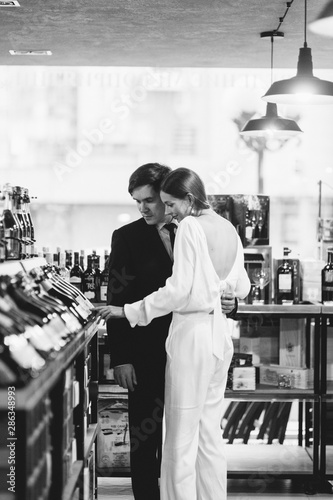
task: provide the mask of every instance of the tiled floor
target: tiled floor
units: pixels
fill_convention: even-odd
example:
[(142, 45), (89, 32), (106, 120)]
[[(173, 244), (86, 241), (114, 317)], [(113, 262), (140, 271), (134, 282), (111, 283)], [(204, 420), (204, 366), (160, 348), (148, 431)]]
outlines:
[[(262, 500), (282, 498), (284, 500), (290, 500), (296, 498), (304, 499), (309, 498), (316, 500), (333, 499), (333, 494), (323, 494), (309, 495), (304, 492), (304, 486), (293, 482), (289, 480), (272, 480), (268, 481), (231, 479), (228, 482), (228, 498), (235, 500), (245, 500), (249, 498), (252, 500)], [(131, 492), (130, 482), (129, 478), (104, 478), (98, 478), (98, 500), (133, 500), (134, 498)]]

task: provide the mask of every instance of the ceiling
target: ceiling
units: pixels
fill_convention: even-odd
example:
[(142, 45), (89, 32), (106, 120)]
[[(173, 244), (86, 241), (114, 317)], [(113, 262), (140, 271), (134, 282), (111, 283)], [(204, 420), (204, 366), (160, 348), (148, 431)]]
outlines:
[[(277, 29), (280, 17), (284, 15), (287, 3), (281, 0), (19, 0), (20, 7), (0, 7), (0, 65), (55, 66), (109, 66), (266, 68), (270, 66), (270, 41), (260, 39), (260, 32)], [(304, 44), (304, 0), (294, 0), (281, 28), (285, 35), (283, 39), (274, 43), (274, 68), (296, 68), (299, 48)], [(333, 69), (333, 39), (317, 36), (307, 30), (307, 41), (312, 50), (314, 69)], [(308, 0), (307, 17), (309, 22), (316, 17), (328, 0)], [(11, 56), (8, 50), (45, 50), (52, 50), (52, 56)]]

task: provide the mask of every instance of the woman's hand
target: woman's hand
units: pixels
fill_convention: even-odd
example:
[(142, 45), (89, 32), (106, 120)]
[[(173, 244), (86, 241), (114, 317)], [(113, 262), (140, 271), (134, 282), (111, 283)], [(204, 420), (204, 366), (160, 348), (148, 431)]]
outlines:
[(96, 306), (93, 310), (97, 319), (100, 321), (101, 320), (108, 321), (106, 320), (113, 319), (126, 318), (125, 314), (124, 313), (124, 308), (119, 306), (105, 305), (107, 306)]

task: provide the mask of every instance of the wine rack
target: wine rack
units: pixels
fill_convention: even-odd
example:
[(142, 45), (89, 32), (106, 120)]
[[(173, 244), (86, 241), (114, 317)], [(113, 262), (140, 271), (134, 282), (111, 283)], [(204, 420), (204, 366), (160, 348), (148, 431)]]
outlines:
[[(95, 459), (95, 443), (98, 431), (97, 415), (98, 343), (97, 334), (98, 328), (95, 320), (91, 319), (57, 354), (36, 377), (32, 379), (22, 387), (0, 388), (0, 497), (4, 500), (88, 500), (97, 499), (97, 481), (94, 469)], [(27, 271), (37, 266), (45, 265), (45, 260), (39, 258), (0, 264), (0, 275), (16, 274), (20, 270)], [(13, 437), (8, 432), (14, 432)]]
[[(327, 322), (333, 318), (333, 307), (325, 307), (318, 303), (314, 304), (280, 305), (274, 304), (253, 305), (241, 304), (238, 309), (237, 320), (251, 325), (258, 324), (265, 328), (265, 321), (269, 322), (270, 335), (275, 335), (275, 324), (280, 325), (277, 331), (278, 335), (282, 320), (297, 320), (305, 323), (305, 360), (307, 368), (311, 367), (314, 373), (313, 382), (307, 388), (291, 387), (284, 387), (277, 385), (268, 385), (259, 380), (256, 384), (255, 390), (226, 391), (226, 398), (232, 402), (226, 411), (230, 414), (224, 428), (224, 438), (228, 439), (226, 450), (228, 466), (228, 478), (255, 478), (264, 484), (267, 479), (271, 482), (276, 479), (285, 478), (296, 480), (303, 484), (305, 493), (312, 494), (319, 492), (332, 492), (332, 488), (328, 481), (333, 478), (332, 448), (325, 443), (326, 429), (326, 403), (333, 400), (331, 386), (326, 382)], [(279, 445), (272, 445), (271, 432), (280, 425), (279, 420), (288, 409), (293, 401), (298, 403), (298, 429), (294, 444), (284, 444), (279, 434)], [(260, 419), (257, 412), (265, 414), (261, 424), (268, 438), (266, 445), (254, 446), (248, 443), (249, 434), (254, 428), (254, 419)], [(270, 416), (270, 428), (266, 426), (266, 417)], [(238, 445), (230, 444), (237, 438)], [(272, 363), (271, 370), (278, 366)], [(257, 440), (262, 437), (258, 431)]]

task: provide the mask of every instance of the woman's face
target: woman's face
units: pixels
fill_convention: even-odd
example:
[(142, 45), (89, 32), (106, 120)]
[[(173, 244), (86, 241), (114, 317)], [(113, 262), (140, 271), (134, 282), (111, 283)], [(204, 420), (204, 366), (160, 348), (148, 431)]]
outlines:
[(175, 219), (179, 222), (187, 216), (190, 215), (191, 208), (191, 204), (189, 198), (182, 199), (176, 198), (167, 193), (161, 191), (160, 194), (161, 199), (165, 205), (165, 214), (170, 216), (171, 215), (173, 219)]

